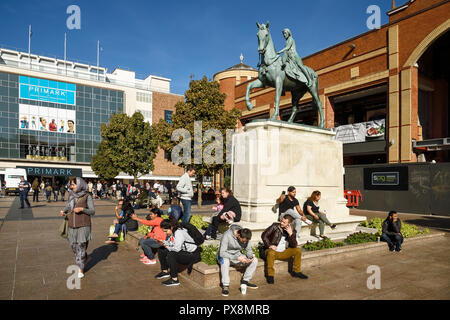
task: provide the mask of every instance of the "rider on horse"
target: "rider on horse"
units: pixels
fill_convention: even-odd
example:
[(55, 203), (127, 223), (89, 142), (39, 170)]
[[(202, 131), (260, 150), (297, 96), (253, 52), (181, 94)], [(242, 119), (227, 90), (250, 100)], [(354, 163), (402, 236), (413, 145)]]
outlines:
[[(311, 80), (308, 73), (303, 64), (301, 59), (296, 50), (296, 46), (290, 30), (287, 28), (282, 31), (283, 35), (286, 40), (286, 45), (283, 49), (278, 52), (278, 54), (285, 52), (282, 58), (282, 69), (284, 69), (287, 75), (302, 82), (305, 82), (308, 87), (312, 86), (311, 85)], [(302, 74), (299, 73), (300, 70)], [(304, 80), (302, 75), (304, 75)]]

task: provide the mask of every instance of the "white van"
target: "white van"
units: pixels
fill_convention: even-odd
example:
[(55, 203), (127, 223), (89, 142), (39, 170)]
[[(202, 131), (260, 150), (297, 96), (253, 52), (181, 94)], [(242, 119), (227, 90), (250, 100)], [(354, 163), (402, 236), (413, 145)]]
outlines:
[(5, 191), (6, 195), (8, 195), (12, 193), (17, 194), (19, 193), (19, 188), (18, 188), (20, 181), (21, 176), (22, 178), (23, 176), (26, 181), (27, 179), (27, 174), (25, 169), (6, 168), (4, 172), (6, 185), (5, 186)]

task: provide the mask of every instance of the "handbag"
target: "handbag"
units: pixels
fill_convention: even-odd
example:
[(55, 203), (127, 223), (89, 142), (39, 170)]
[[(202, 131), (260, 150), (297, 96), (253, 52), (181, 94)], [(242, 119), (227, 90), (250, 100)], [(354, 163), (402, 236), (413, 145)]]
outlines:
[(69, 229), (68, 225), (68, 221), (70, 213), (68, 213), (64, 218), (64, 219), (59, 228), (59, 235), (63, 238), (67, 239), (68, 237)]

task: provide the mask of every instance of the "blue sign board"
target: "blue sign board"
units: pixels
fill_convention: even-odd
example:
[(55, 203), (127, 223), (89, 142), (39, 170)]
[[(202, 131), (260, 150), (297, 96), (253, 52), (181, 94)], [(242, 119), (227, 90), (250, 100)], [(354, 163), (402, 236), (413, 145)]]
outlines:
[(35, 167), (21, 166), (17, 166), (17, 168), (22, 168), (27, 170), (27, 175), (30, 176), (63, 176), (67, 177), (72, 176), (76, 176), (81, 177), (82, 175), (82, 171), (81, 169), (69, 168), (63, 168), (41, 167)]
[(74, 84), (30, 77), (26, 76), (19, 76), (19, 97), (22, 99), (26, 99), (49, 102), (73, 105), (76, 103), (76, 85)]
[(164, 118), (166, 119), (164, 119), (167, 123), (172, 124), (172, 117), (173, 111), (167, 110), (165, 110), (164, 113)]

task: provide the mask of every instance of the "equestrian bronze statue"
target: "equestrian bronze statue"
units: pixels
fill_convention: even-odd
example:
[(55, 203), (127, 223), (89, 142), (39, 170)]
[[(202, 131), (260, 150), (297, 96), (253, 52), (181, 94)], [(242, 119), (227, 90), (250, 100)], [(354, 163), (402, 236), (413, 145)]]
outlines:
[[(286, 40), (286, 46), (281, 51), (276, 52), (269, 30), (269, 21), (266, 25), (257, 23), (258, 29), (258, 51), (260, 55), (259, 72), (258, 79), (248, 84), (246, 94), (246, 103), (248, 110), (252, 110), (253, 106), (249, 99), (251, 89), (258, 88), (272, 87), (276, 89), (275, 100), (275, 111), (270, 120), (276, 120), (279, 113), (280, 98), (286, 91), (290, 91), (292, 96), (292, 113), (287, 123), (293, 123), (298, 110), (298, 104), (300, 99), (308, 92), (312, 95), (313, 102), (319, 113), (318, 127), (324, 128), (324, 120), (322, 110), (322, 104), (319, 98), (318, 91), (318, 77), (314, 70), (307, 66), (303, 65), (302, 61), (296, 50), (295, 42), (289, 29), (283, 29), (283, 35)], [(282, 52), (283, 58), (279, 59)]]

